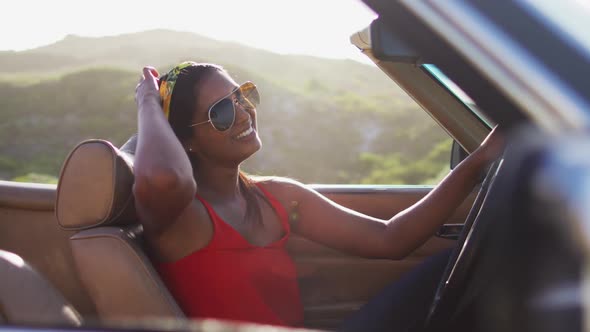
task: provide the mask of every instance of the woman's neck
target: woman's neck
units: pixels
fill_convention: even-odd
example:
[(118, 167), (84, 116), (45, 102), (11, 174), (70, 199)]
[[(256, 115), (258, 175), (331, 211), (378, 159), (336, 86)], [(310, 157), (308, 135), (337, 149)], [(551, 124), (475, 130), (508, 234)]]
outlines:
[(194, 175), (197, 185), (197, 193), (208, 200), (220, 202), (231, 201), (241, 197), (241, 194), (239, 182), (239, 167), (223, 167), (218, 165), (212, 166), (202, 163), (198, 168), (194, 167)]

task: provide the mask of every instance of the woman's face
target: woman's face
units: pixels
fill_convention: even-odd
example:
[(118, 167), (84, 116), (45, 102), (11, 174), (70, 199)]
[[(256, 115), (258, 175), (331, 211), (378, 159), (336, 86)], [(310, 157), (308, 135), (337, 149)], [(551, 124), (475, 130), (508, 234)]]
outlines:
[(223, 132), (216, 130), (210, 122), (193, 127), (193, 139), (189, 143), (194, 154), (200, 159), (207, 159), (211, 161), (238, 165), (261, 148), (261, 141), (257, 133), (256, 108), (246, 107), (236, 101), (239, 93), (230, 94), (239, 86), (225, 71), (215, 71), (202, 81), (200, 85), (195, 87), (195, 95), (197, 99), (197, 104), (192, 116), (192, 123), (199, 123), (209, 120), (208, 112), (212, 105), (225, 98), (231, 99), (235, 112), (235, 119), (233, 125)]

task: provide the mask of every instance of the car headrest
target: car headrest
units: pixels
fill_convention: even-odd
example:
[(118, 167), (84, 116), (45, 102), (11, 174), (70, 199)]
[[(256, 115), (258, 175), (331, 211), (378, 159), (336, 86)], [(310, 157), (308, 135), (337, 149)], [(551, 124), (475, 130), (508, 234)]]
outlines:
[(121, 226), (137, 222), (133, 193), (134, 174), (133, 170), (134, 154), (138, 136), (134, 135), (119, 149), (108, 141), (99, 139), (91, 139), (81, 142), (72, 150), (63, 163), (57, 187), (55, 211), (58, 222), (62, 228), (70, 230), (80, 230), (99, 226), (114, 225)]

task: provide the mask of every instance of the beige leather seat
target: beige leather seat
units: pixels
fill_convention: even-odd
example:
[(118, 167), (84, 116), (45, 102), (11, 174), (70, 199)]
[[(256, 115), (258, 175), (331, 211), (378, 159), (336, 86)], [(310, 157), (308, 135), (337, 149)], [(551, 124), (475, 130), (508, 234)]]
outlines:
[(0, 322), (16, 325), (70, 326), (79, 326), (82, 322), (80, 315), (64, 298), (50, 282), (42, 276), (19, 256), (0, 249)]
[(78, 272), (94, 303), (101, 321), (127, 321), (131, 319), (162, 318), (181, 318), (185, 317), (161, 280), (144, 251), (141, 226), (137, 223), (132, 192), (135, 137), (132, 137), (120, 150), (107, 141), (94, 139), (82, 142), (73, 149), (63, 164), (57, 189), (56, 216), (61, 227), (68, 230), (79, 230), (71, 239), (71, 247)]

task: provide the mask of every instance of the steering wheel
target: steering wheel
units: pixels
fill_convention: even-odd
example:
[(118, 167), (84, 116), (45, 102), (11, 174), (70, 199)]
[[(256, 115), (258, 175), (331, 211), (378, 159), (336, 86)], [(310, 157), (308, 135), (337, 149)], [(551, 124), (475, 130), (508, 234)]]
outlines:
[(468, 276), (474, 264), (475, 258), (479, 255), (486, 230), (491, 218), (482, 217), (487, 213), (489, 203), (487, 199), (497, 175), (500, 171), (503, 160), (500, 158), (491, 164), (489, 168), (467, 217), (456, 245), (450, 257), (434, 297), (426, 322), (427, 326), (438, 326), (443, 322), (447, 321), (458, 304), (460, 296), (465, 287), (464, 283)]

